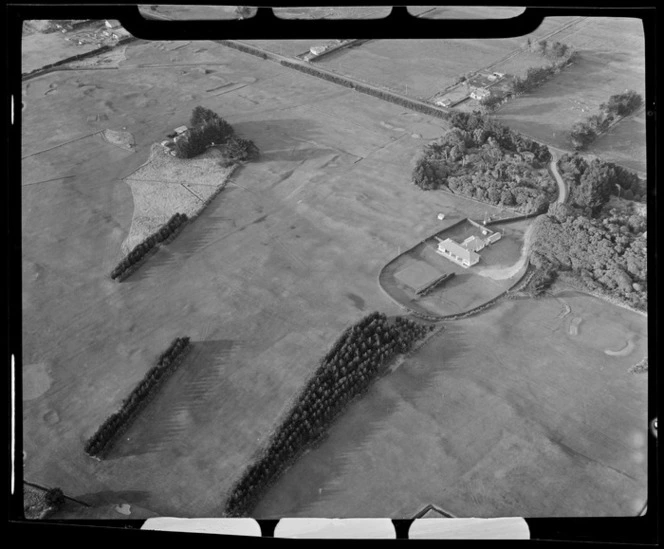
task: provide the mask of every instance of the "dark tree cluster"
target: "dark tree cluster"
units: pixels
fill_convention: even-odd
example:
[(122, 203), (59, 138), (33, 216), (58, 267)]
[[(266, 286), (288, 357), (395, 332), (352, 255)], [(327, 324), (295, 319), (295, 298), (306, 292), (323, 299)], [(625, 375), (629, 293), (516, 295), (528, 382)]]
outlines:
[(549, 161), (551, 156), (547, 147), (530, 140), (477, 112), (470, 114), (456, 111), (449, 120), (455, 128), (435, 141), (425, 146), (423, 153), (416, 158), (412, 178), (414, 184), (425, 190), (446, 188), (455, 193), (492, 204), (514, 208), (526, 214), (545, 212), (556, 191), (556, 186), (548, 172), (540, 172), (542, 164)]
[(529, 41), (530, 49), (535, 52), (544, 56), (551, 61), (547, 66), (539, 67), (532, 67), (527, 70), (524, 77), (516, 77), (512, 79), (510, 86), (513, 93), (518, 94), (527, 92), (541, 85), (572, 61), (576, 55), (576, 51), (565, 44), (558, 42), (548, 42), (545, 40), (534, 42)]
[(611, 195), (617, 195), (628, 200), (641, 200), (646, 197), (642, 195), (644, 184), (635, 173), (610, 162), (605, 162), (597, 158), (590, 161), (577, 154), (564, 154), (558, 162), (558, 168), (570, 191), (570, 197), (571, 203), (581, 208), (587, 209), (590, 216), (595, 216), (609, 200)]
[(536, 269), (533, 275), (530, 279), (524, 290), (527, 293), (532, 297), (536, 298), (542, 295), (555, 281), (557, 277), (557, 272), (553, 266), (549, 264), (546, 264)]
[(592, 219), (578, 213), (574, 208), (558, 204), (545, 215), (535, 219), (531, 247), (531, 263), (538, 268), (573, 272), (588, 290), (595, 291), (618, 298), (636, 308), (645, 310), (647, 301), (647, 244), (644, 234), (647, 220), (637, 213), (623, 213), (613, 210), (603, 219)]
[(609, 115), (622, 116), (626, 116), (640, 108), (643, 103), (643, 97), (634, 90), (626, 90), (624, 93), (612, 95), (607, 103), (600, 105), (600, 110), (609, 114)]
[(63, 491), (59, 487), (55, 487), (47, 490), (44, 494), (44, 500), (47, 506), (51, 508), (53, 512), (57, 510), (65, 503), (65, 497)]
[(480, 109), (483, 113), (488, 114), (494, 112), (501, 103), (506, 100), (506, 97), (499, 94), (493, 93), (485, 98), (483, 98), (479, 101)]
[(259, 157), (259, 149), (251, 140), (241, 138), (235, 134), (234, 130), (230, 124), (213, 111), (201, 106), (196, 106), (192, 112), (189, 129), (186, 134), (175, 142), (175, 153), (178, 158), (192, 158), (203, 153), (211, 146), (217, 145), (227, 157), (229, 163), (247, 160), (253, 160)]
[(175, 338), (170, 346), (159, 357), (156, 364), (147, 372), (143, 378), (122, 403), (120, 409), (105, 420), (94, 434), (87, 440), (84, 449), (88, 455), (100, 457), (108, 450), (118, 434), (122, 432), (134, 418), (136, 414), (154, 393), (155, 389), (170, 375), (181, 362), (183, 353), (190, 343), (189, 337)]
[(113, 270), (110, 275), (112, 279), (122, 278), (126, 275), (152, 250), (161, 243), (168, 239), (188, 220), (186, 214), (176, 213), (157, 231), (149, 236), (133, 248), (120, 262)]
[(297, 457), (307, 445), (317, 440), (348, 401), (365, 390), (384, 364), (397, 354), (409, 351), (415, 342), (421, 338), (429, 331), (428, 327), (398, 316), (392, 323), (384, 314), (376, 312), (367, 316), (351, 327), (345, 330), (322, 360), (320, 366), (307, 384), (284, 420), (276, 429), (261, 457), (248, 468), (233, 488), (227, 501), (226, 508), (227, 515), (236, 516), (249, 512), (259, 496), (291, 460)]
[(581, 150), (585, 148), (596, 139), (599, 135), (607, 130), (617, 117), (623, 117), (629, 115), (640, 107), (643, 102), (643, 97), (635, 91), (629, 90), (624, 93), (611, 96), (608, 102), (600, 105), (599, 112), (590, 116), (586, 119), (575, 123), (570, 132), (570, 138), (573, 145), (577, 150)]
[(566, 44), (556, 41), (552, 41), (550, 42), (546, 40), (532, 41), (529, 37), (528, 44), (530, 50), (546, 57), (552, 60), (568, 59), (573, 52), (572, 48)]

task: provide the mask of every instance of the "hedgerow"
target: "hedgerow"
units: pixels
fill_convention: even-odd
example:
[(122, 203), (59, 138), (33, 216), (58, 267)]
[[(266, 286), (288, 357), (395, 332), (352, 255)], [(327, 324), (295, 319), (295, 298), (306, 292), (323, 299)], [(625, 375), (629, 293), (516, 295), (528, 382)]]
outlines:
[(113, 270), (110, 275), (112, 279), (122, 279), (129, 275), (141, 261), (159, 245), (174, 236), (177, 231), (185, 224), (188, 219), (186, 214), (176, 213), (164, 225), (133, 248), (120, 262)]
[(399, 316), (391, 323), (383, 313), (374, 312), (344, 331), (322, 360), (320, 366), (306, 385), (283, 421), (276, 429), (260, 457), (248, 467), (233, 487), (227, 500), (226, 513), (231, 516), (238, 516), (249, 512), (259, 497), (289, 463), (323, 434), (333, 419), (350, 399), (366, 390), (381, 368), (398, 353), (404, 353), (411, 349), (414, 343), (426, 334), (430, 328)]
[(191, 343), (189, 337), (175, 338), (169, 347), (159, 357), (156, 364), (147, 372), (143, 378), (122, 403), (120, 409), (107, 418), (90, 438), (85, 443), (84, 450), (89, 456), (100, 457), (107, 452), (119, 434), (125, 430), (141, 408), (154, 393), (156, 389), (175, 369), (181, 362), (185, 352)]

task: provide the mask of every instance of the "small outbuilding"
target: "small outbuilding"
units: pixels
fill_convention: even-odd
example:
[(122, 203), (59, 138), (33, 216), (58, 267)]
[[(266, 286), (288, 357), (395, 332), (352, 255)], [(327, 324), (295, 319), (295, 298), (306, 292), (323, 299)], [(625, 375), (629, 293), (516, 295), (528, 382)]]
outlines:
[(471, 92), (470, 97), (477, 100), (481, 100), (490, 96), (491, 92), (487, 89), (483, 88), (479, 88), (475, 89)]

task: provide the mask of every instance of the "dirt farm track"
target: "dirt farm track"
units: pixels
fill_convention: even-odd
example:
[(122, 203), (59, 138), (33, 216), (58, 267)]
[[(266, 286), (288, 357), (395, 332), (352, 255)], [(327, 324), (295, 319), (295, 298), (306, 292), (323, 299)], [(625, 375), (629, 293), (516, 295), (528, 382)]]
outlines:
[[(22, 143), (23, 423), (26, 480), (46, 486), (60, 486), (67, 495), (108, 511), (104, 518), (140, 518), (146, 516), (212, 517), (221, 513), (230, 487), (264, 442), (322, 355), (343, 329), (373, 310), (397, 315), (401, 308), (386, 298), (376, 282), (379, 271), (391, 258), (437, 230), (439, 211), (450, 221), (484, 215), (483, 205), (442, 193), (425, 193), (410, 183), (410, 162), (426, 141), (446, 132), (443, 122), (211, 42), (137, 42), (128, 45), (117, 69), (54, 72), (25, 82)], [(146, 162), (151, 146), (187, 120), (196, 105), (208, 107), (227, 119), (241, 136), (254, 140), (262, 152), (261, 160), (239, 168), (204, 212), (122, 284), (111, 281), (108, 274), (123, 255), (122, 245), (129, 233), (135, 204), (126, 178)], [(194, 347), (184, 363), (104, 462), (88, 459), (82, 444), (117, 407), (175, 336), (189, 335)], [(602, 446), (616, 452), (633, 482), (621, 477), (592, 502), (599, 514), (630, 510), (631, 500), (643, 497), (644, 464), (624, 465), (636, 450), (625, 441)], [(607, 436), (622, 441), (637, 431), (645, 401), (645, 375), (615, 382), (607, 391), (627, 409), (625, 422)], [(610, 376), (620, 377), (620, 368), (643, 351), (644, 330), (634, 324), (634, 349), (629, 357), (601, 355), (612, 362)], [(106, 129), (131, 133), (136, 144), (128, 151), (104, 140), (100, 134)], [(573, 491), (587, 465), (570, 455), (568, 464), (577, 463), (575, 473), (557, 484), (560, 491)], [(448, 505), (461, 513), (488, 513), (487, 507)], [(410, 512), (410, 502), (395, 502), (392, 515)], [(614, 505), (606, 494), (618, 493), (621, 486), (626, 496)], [(542, 494), (522, 492), (523, 502)], [(548, 398), (554, 403), (558, 386), (554, 385)], [(550, 429), (567, 429), (562, 419)], [(450, 487), (443, 508), (456, 493)], [(508, 387), (498, 400), (510, 401)], [(592, 477), (600, 484), (604, 469)], [(493, 330), (510, 330), (508, 322)]]

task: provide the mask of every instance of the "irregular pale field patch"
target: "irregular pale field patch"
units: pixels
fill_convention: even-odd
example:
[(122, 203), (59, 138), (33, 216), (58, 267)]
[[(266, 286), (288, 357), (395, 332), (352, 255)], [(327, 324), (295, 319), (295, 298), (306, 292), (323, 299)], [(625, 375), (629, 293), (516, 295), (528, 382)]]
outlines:
[(198, 214), (212, 197), (223, 187), (234, 168), (225, 168), (221, 166), (223, 155), (218, 149), (210, 149), (198, 157), (186, 160), (173, 157), (161, 145), (153, 145), (149, 161), (125, 180), (131, 188), (134, 200), (134, 210), (130, 232), (122, 246), (123, 252), (126, 253), (169, 220), (176, 213), (182, 213), (191, 218)]

